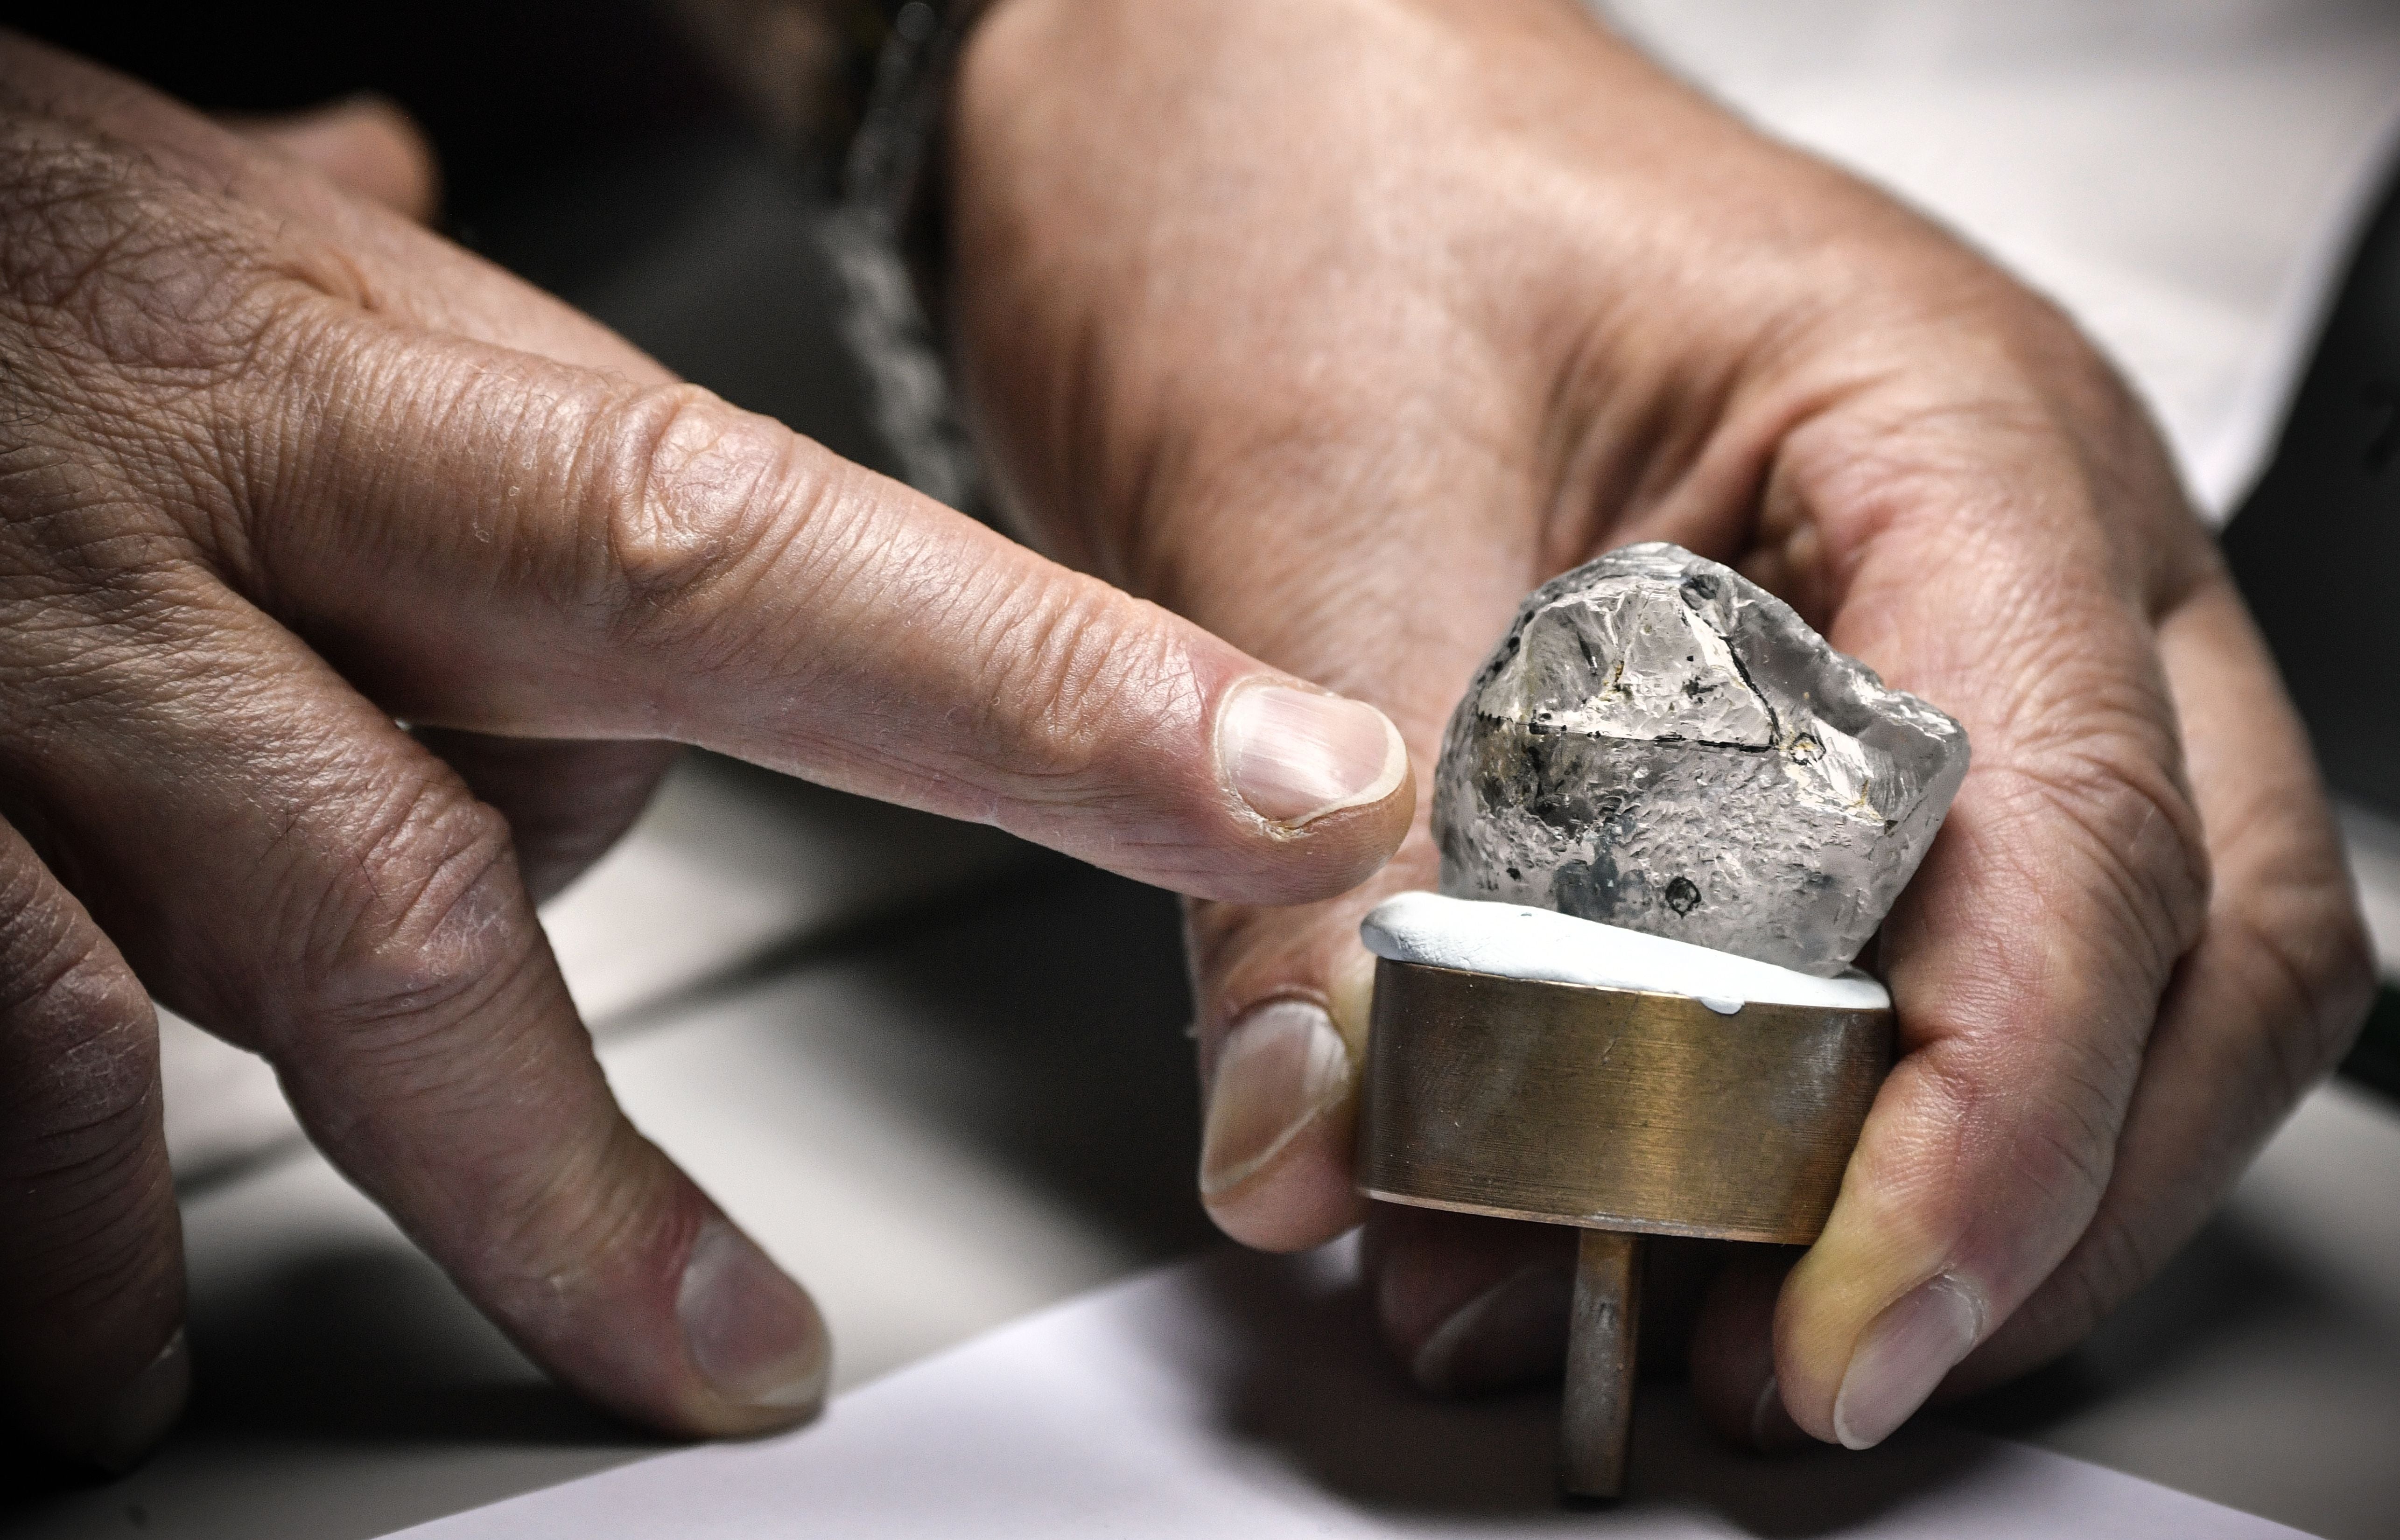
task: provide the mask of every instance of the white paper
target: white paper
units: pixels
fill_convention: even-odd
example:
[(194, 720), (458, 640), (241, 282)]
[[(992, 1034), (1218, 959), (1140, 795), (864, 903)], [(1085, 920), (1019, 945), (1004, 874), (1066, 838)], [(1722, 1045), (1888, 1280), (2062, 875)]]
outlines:
[(1355, 1283), (1354, 1247), (1340, 1246), (1297, 1260), (1223, 1252), (1080, 1298), (852, 1394), (814, 1427), (765, 1442), (694, 1448), (404, 1532), (413, 1540), (764, 1540), (768, 1537), (1200, 1537), (1264, 1540), (1587, 1533), (1645, 1537), (1778, 1534), (1984, 1540), (2172, 1536), (2178, 1540), (2266, 1540), (2299, 1532), (2064, 1456), (1938, 1425), (1911, 1428), (1879, 1451), (1763, 1461), (1725, 1451), (1705, 1434), (1680, 1391), (1644, 1393), (1629, 1501), (1605, 1510), (1564, 1506), (1554, 1490), (1555, 1394), (1444, 1403), (1416, 1394), (1371, 1337)]

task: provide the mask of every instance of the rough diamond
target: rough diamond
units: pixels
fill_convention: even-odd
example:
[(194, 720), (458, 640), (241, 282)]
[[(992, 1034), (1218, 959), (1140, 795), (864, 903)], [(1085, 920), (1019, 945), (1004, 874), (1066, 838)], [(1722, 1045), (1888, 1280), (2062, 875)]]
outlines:
[(1833, 648), (1786, 605), (1729, 568), (1667, 543), (1621, 548), (1534, 591), (1452, 717), (1437, 777), (1434, 813), (1445, 893), (1536, 906), (1830, 976), (1844, 970), (1873, 934), (1930, 847), (1969, 765), (1966, 734), (1955, 720)]

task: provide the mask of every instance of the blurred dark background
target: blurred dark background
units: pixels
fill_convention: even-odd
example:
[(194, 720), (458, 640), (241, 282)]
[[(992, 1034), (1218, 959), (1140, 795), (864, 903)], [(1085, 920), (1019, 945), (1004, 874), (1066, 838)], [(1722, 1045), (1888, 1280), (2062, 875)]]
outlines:
[[(2400, 854), (2400, 183), (2394, 183), (2362, 233), (2270, 466), (2224, 532), (2224, 552), (2307, 723), (2326, 779), (2347, 807), (2346, 830), (2369, 876)], [(2387, 983), (2344, 1070), (2353, 1078), (2400, 1098), (2400, 992)]]

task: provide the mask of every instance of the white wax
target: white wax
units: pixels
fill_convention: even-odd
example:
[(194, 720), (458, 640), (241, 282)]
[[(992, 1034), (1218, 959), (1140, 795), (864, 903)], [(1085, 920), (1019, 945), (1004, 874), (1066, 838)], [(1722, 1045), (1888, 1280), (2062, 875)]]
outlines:
[(1523, 979), (1630, 989), (1691, 997), (1720, 1014), (1735, 1014), (1749, 1002), (1848, 1009), (1887, 1008), (1890, 998), (1883, 984), (1853, 967), (1837, 977), (1821, 977), (1740, 956), (1537, 908), (1414, 892), (1398, 895), (1374, 908), (1361, 924), (1361, 939), (1375, 955), (1390, 960)]

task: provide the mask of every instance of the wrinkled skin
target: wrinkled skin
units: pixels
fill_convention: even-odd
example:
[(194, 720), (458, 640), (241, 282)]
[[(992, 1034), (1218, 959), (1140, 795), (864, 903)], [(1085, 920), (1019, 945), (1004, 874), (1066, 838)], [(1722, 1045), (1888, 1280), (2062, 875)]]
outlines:
[[(1426, 773), (1456, 696), (1527, 589), (1614, 544), (1666, 538), (1736, 566), (1790, 600), (1837, 646), (1961, 719), (1975, 756), (1946, 828), (1880, 938), (1902, 1046), (1821, 1239), (1806, 1253), (1667, 1258), (1700, 1397), (1717, 1424), (1740, 1440), (1876, 1442), (1931, 1392), (1951, 1396), (2018, 1372), (2072, 1344), (2180, 1245), (2356, 1029), (2371, 977), (2333, 827), (2303, 738), (2216, 552), (2140, 406), (2067, 320), (1930, 224), (1828, 167), (1761, 137), (1642, 60), (1564, 0), (1003, 0), (972, 40), (953, 116), (951, 313), (971, 399), (1006, 503), (1036, 541), (1282, 665), (1385, 709)], [(1350, 1186), (1352, 1101), (1367, 996), (1355, 921), (1384, 893), (1434, 884), (1437, 861), (1421, 818), (1398, 859), (1361, 892), (1302, 910), (1200, 901), (1190, 911), (1210, 1117), (1202, 1191), (1222, 1228), (1257, 1247), (1304, 1247), (1364, 1220), (1382, 1327), (1429, 1386), (1465, 1389), (1555, 1368), (1564, 1323), (1557, 1233), (1363, 1205)]]
[(615, 1106), (532, 909), (626, 825), (676, 742), (700, 743), (845, 788), (1002, 826), (1135, 877), (1220, 899), (1284, 904), (1330, 897), (1374, 871), (1407, 830), (1413, 796), (1397, 738), (1370, 709), (1309, 689), (1166, 612), (1072, 572), (668, 375), (607, 331), (419, 229), (431, 175), (406, 123), (373, 105), (230, 131), (102, 71), (0, 34), (0, 1420), (34, 1445), (118, 1470), (171, 1424), (187, 1389), (179, 1228), (162, 1138), (152, 996), (273, 1062), (308, 1134), (542, 1365), (601, 1404), (670, 1432), (747, 1433), (805, 1418), (823, 1394), (828, 1344), (814, 1307)]

